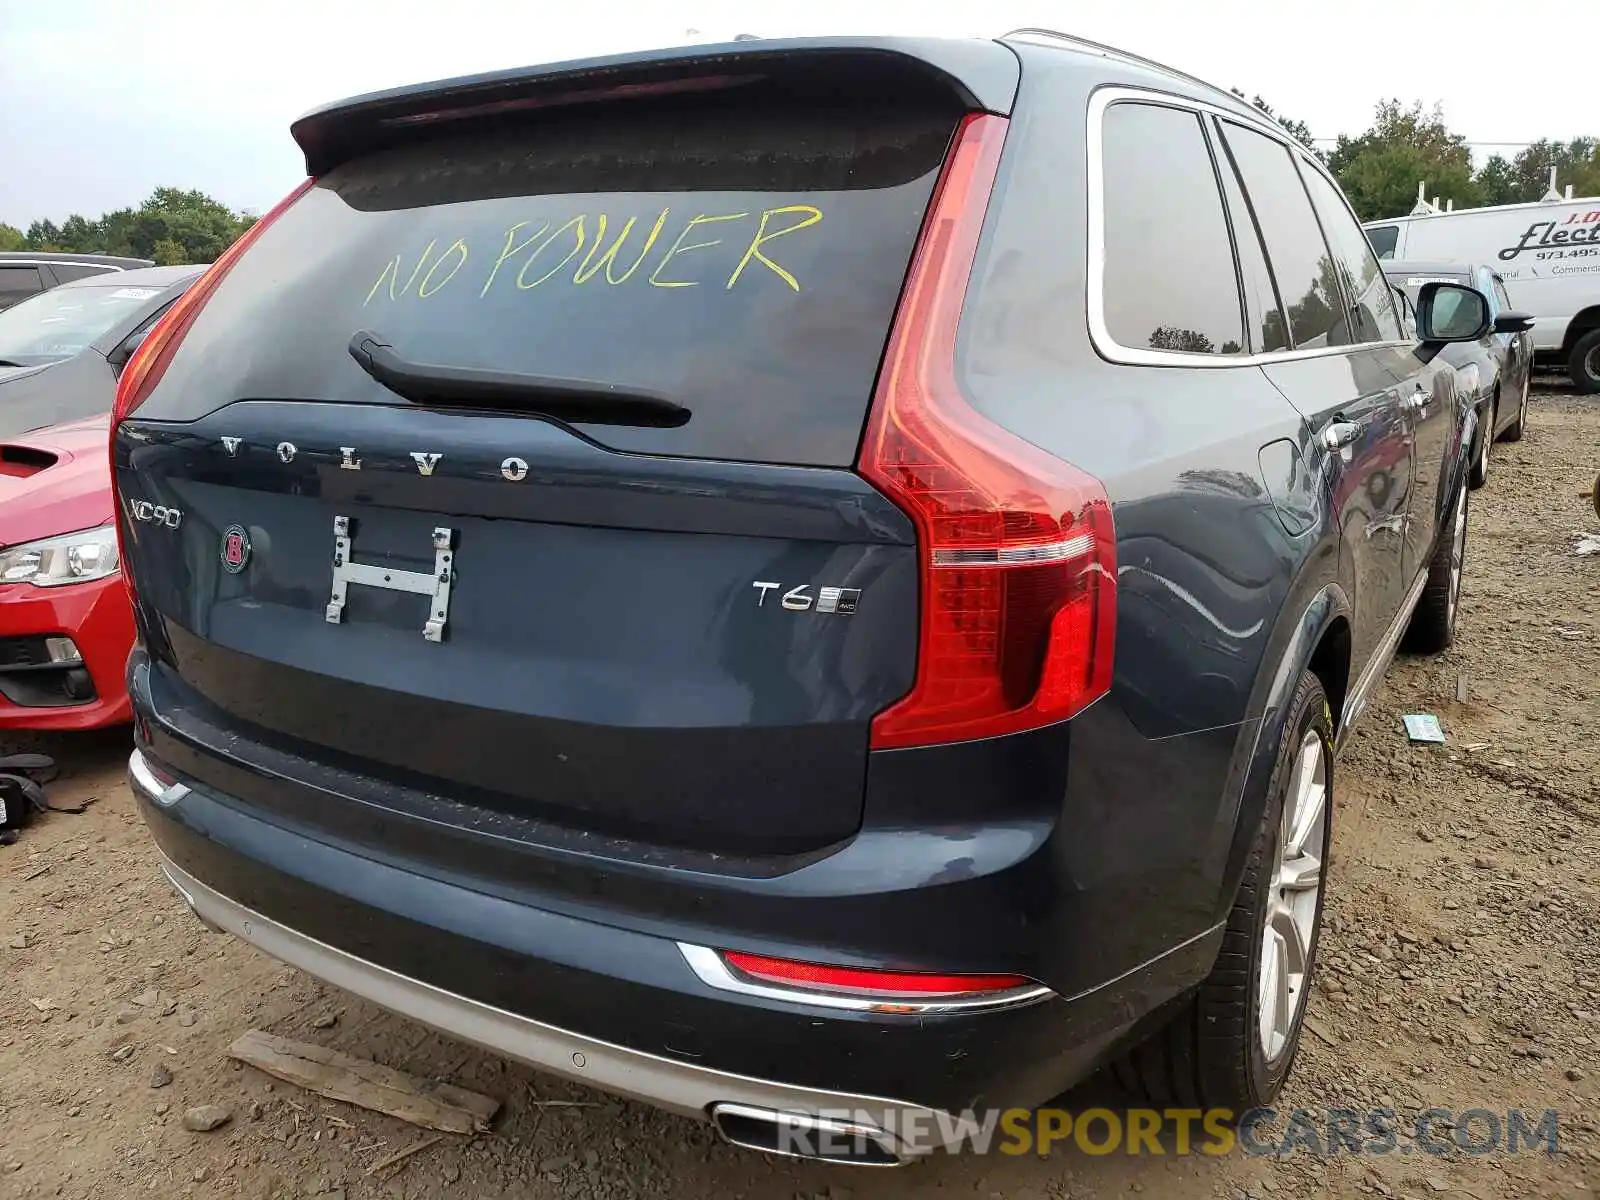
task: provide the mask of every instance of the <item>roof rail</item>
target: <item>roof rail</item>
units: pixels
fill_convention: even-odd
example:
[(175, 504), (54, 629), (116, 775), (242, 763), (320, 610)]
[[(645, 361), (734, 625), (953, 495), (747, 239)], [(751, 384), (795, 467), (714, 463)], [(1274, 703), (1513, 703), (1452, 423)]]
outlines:
[(1022, 27), (1003, 34), (1000, 40), (1017, 37), (1034, 37), (1057, 41), (1076, 47), (1119, 58), (1175, 76), (1208, 89), (1232, 96), (1233, 94), (1213, 83), (1168, 65), (1132, 52), (1077, 36), (1042, 27)]

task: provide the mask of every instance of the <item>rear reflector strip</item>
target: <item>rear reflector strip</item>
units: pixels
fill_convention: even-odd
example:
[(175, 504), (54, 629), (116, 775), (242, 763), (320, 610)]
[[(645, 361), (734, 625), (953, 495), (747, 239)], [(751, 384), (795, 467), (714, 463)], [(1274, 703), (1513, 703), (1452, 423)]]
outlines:
[(679, 943), (680, 951), (701, 981), (720, 990), (829, 1008), (888, 1013), (916, 1013), (1003, 1008), (1036, 1001), (1052, 995), (1052, 990), (1022, 976), (894, 972), (835, 967)]

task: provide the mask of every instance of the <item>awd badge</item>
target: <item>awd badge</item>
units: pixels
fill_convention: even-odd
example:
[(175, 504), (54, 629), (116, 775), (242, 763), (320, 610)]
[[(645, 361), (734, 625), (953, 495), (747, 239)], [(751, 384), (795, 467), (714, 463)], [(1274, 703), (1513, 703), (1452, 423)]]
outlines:
[(219, 556), (222, 566), (228, 573), (237, 574), (243, 571), (249, 560), (251, 552), (251, 543), (247, 530), (240, 525), (234, 524), (227, 527), (222, 533)]

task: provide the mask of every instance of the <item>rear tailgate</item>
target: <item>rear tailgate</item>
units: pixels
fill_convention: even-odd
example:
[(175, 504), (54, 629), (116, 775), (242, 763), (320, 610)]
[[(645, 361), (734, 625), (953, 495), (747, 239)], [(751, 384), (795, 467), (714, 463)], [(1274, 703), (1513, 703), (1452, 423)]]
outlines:
[[(506, 813), (616, 837), (722, 853), (794, 853), (847, 838), (859, 824), (871, 717), (911, 687), (917, 648), (917, 563), (911, 522), (851, 470), (892, 316), (939, 168), (966, 100), (877, 54), (872, 76), (853, 77), (833, 55), (811, 89), (795, 79), (450, 122), (334, 165), (258, 239), (203, 308), (153, 393), (115, 435), (126, 547), (147, 639), (165, 681), (237, 732), (338, 766), (458, 799), (467, 822)], [(513, 389), (390, 389), (350, 351), (356, 335), (427, 371), (577, 381), (562, 397)], [(127, 519), (136, 499), (182, 511), (178, 528)]]

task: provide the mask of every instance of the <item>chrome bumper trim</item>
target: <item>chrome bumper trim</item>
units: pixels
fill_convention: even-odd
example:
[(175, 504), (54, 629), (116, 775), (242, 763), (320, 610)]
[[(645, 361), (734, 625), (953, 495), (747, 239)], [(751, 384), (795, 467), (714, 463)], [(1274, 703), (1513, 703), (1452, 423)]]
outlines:
[(165, 807), (176, 803), (190, 793), (191, 789), (182, 783), (165, 784), (156, 777), (141, 752), (136, 749), (130, 755), (128, 769), (131, 783), (156, 803)]
[[(878, 1126), (881, 1141), (896, 1146), (902, 1160), (936, 1148), (941, 1123), (933, 1109), (883, 1098), (831, 1092), (741, 1076), (672, 1060), (566, 1031), (444, 990), (361, 959), (255, 913), (195, 879), (162, 855), (159, 864), (174, 889), (202, 922), (242, 939), (270, 956), (344, 990), (457, 1039), (576, 1082), (701, 1121), (710, 1121), (713, 1108), (729, 1106), (829, 1119), (846, 1112)], [(934, 1143), (912, 1147), (890, 1131), (907, 1129), (929, 1133)]]
[(1054, 995), (1051, 989), (1038, 983), (984, 993), (895, 996), (830, 992), (798, 987), (788, 987), (742, 977), (734, 972), (715, 949), (679, 941), (678, 947), (687, 963), (701, 981), (712, 987), (733, 993), (809, 1006), (888, 1014), (921, 1014), (999, 1010), (1035, 1002)]

